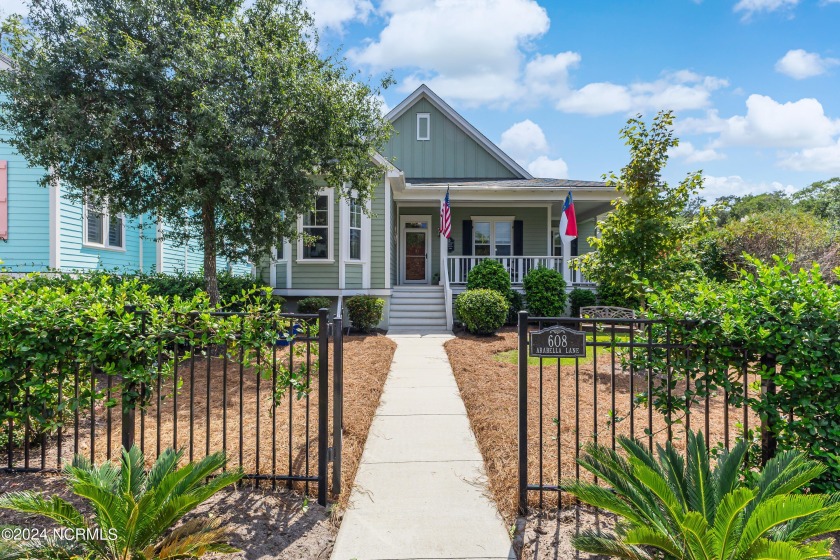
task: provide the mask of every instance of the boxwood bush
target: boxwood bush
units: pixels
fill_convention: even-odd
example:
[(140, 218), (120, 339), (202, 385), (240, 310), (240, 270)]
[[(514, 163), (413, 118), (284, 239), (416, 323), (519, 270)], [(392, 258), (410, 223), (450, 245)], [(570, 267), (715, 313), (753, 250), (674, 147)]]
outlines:
[(570, 311), (570, 317), (579, 317), (581, 307), (595, 306), (598, 298), (593, 291), (582, 288), (575, 288), (569, 293)]
[(467, 281), (467, 290), (486, 289), (491, 289), (496, 291), (506, 297), (511, 288), (510, 275), (508, 271), (500, 262), (491, 259), (487, 259), (482, 261), (469, 271)]
[(518, 313), (524, 309), (525, 309), (525, 303), (522, 294), (516, 290), (510, 289), (507, 294), (508, 306), (509, 304), (508, 314), (506, 324), (513, 325), (518, 324)]
[(348, 298), (345, 303), (352, 326), (364, 332), (368, 332), (376, 328), (381, 321), (385, 303), (383, 299), (368, 295), (359, 295)]
[(494, 334), (503, 326), (508, 315), (508, 301), (502, 294), (495, 290), (485, 289), (466, 290), (455, 299), (455, 309), (459, 318), (464, 324), (469, 332), (479, 335), (487, 335)]
[(544, 317), (556, 317), (563, 316), (565, 311), (567, 296), (565, 289), (566, 285), (561, 273), (552, 269), (542, 267), (531, 270), (524, 278), (523, 282), (529, 314), (533, 316)]
[(325, 308), (330, 309), (332, 304), (331, 298), (325, 297), (319, 297), (316, 296), (304, 298), (298, 301), (297, 312), (303, 314), (317, 314), (321, 308)]

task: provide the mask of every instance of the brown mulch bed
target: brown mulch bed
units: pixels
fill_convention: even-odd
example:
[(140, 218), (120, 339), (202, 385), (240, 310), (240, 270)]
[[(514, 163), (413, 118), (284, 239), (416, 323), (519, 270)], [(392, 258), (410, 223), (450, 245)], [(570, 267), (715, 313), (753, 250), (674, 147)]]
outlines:
[[(272, 377), (259, 379), (249, 368), (243, 368), (241, 388), (238, 367), (229, 363), (226, 374), (222, 358), (211, 358), (209, 366), (210, 408), (207, 408), (208, 365), (204, 358), (196, 358), (192, 377), (188, 366), (179, 368), (178, 415), (173, 412), (173, 387), (171, 378), (161, 392), (165, 396), (160, 411), (161, 448), (177, 444), (189, 459), (191, 440), (193, 460), (205, 457), (208, 443), (210, 452), (226, 450), (230, 467), (242, 466), (247, 473), (316, 475), (318, 461), (317, 438), (318, 414), (317, 368), (312, 369), (311, 393), (302, 398), (286, 394), (273, 406)], [(220, 512), (240, 518), (241, 527), (235, 524), (233, 531), (244, 539), (238, 546), (246, 547), (248, 553), (242, 558), (308, 558), (329, 557), (329, 551), (317, 544), (326, 538), (319, 527), (328, 526), (329, 539), (333, 539), (341, 513), (346, 506), (370, 426), (378, 404), (396, 346), (394, 342), (381, 335), (353, 336), (344, 337), (344, 426), (341, 483), (342, 491), (328, 512), (314, 503), (317, 484), (308, 484), (309, 506), (303, 513), (301, 492), (306, 492), (305, 483), (294, 483), (292, 492), (285, 491), (286, 482), (246, 481), (239, 491), (226, 493), (212, 500)], [(156, 398), (143, 415), (137, 414), (137, 444), (142, 443), (151, 461), (157, 449), (158, 413)], [(15, 488), (33, 487), (50, 491), (62, 487), (57, 477), (46, 474), (0, 475), (0, 492)], [(107, 460), (107, 416), (101, 408), (96, 413), (95, 460)], [(120, 416), (118, 406), (111, 414), (111, 459), (116, 458), (120, 444)], [(307, 526), (305, 538), (292, 531), (289, 538), (303, 547), (288, 556), (274, 556), (288, 548), (283, 541), (286, 528)], [(88, 419), (79, 432), (79, 454), (90, 454), (90, 432)], [(254, 508), (269, 512), (265, 523), (248, 528), (248, 519)], [(68, 459), (74, 448), (72, 426), (64, 436), (63, 459)], [(47, 466), (55, 468), (58, 459), (54, 440), (45, 452)], [(330, 346), (330, 407), (329, 430), (332, 435), (333, 354)], [(41, 449), (35, 446), (30, 453), (31, 467), (40, 465)], [(16, 522), (9, 513), (0, 511), (0, 525)], [(173, 442), (173, 424), (177, 416), (177, 440)], [(287, 351), (279, 349), (278, 360), (288, 356)], [(242, 436), (240, 440), (240, 405), (242, 409)], [(272, 550), (263, 555), (252, 550)]]
[[(621, 369), (619, 359), (614, 366), (608, 349), (599, 349), (596, 363), (581, 363), (577, 371), (574, 365), (561, 365), (559, 388), (557, 365), (545, 366), (540, 384), (540, 366), (529, 366), (528, 390), (529, 394), (529, 484), (540, 483), (539, 466), (542, 460), (542, 483), (555, 486), (559, 481), (573, 478), (577, 475), (576, 452), (584, 445), (592, 441), (612, 445), (615, 436), (630, 435), (630, 414), (633, 398), (630, 389), (630, 375)], [(517, 348), (517, 334), (509, 329), (490, 337), (477, 337), (464, 333), (446, 343), (446, 349), (488, 472), (491, 491), (506, 521), (513, 522), (517, 513), (517, 417), (518, 405), (517, 366), (497, 360), (495, 354)], [(710, 444), (724, 441), (724, 404), (722, 396), (711, 399), (708, 411)], [(633, 435), (647, 442), (648, 409), (640, 405), (633, 410)], [(541, 504), (539, 492), (530, 492), (529, 505), (545, 510), (558, 507), (557, 492), (544, 492)], [(654, 444), (667, 441), (667, 425), (664, 417), (654, 411), (652, 421)], [(743, 411), (729, 406), (728, 413), (729, 442), (734, 442)], [(693, 406), (690, 422), (692, 430), (705, 429), (706, 413), (705, 406)], [(679, 448), (685, 448), (685, 422), (673, 427), (673, 442)], [(636, 374), (634, 378), (634, 394), (647, 390), (647, 377)], [(538, 411), (541, 384), (543, 405), (542, 416)], [(756, 426), (756, 417), (750, 413), (749, 426)], [(580, 477), (585, 480), (592, 480), (581, 468)], [(543, 444), (542, 458), (539, 453), (541, 436)], [(612, 398), (613, 385), (615, 389), (615, 405)], [(563, 504), (570, 503), (564, 494)], [(592, 373), (597, 367), (597, 379)]]

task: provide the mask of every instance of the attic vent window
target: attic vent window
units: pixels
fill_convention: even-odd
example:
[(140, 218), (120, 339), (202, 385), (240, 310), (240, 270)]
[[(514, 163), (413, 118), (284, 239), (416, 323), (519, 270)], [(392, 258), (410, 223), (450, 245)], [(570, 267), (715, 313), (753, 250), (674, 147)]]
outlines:
[(417, 140), (422, 141), (426, 141), (430, 140), (430, 113), (417, 113)]

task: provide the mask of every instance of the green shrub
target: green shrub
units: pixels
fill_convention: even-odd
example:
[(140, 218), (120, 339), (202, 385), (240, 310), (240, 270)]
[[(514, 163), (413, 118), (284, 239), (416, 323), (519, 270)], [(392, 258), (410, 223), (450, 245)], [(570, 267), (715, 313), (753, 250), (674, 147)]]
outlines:
[(375, 328), (381, 321), (385, 303), (383, 299), (368, 295), (358, 295), (347, 299), (345, 303), (348, 311), (348, 315), (352, 325), (356, 328), (364, 332), (368, 332)]
[(326, 297), (310, 297), (304, 298), (298, 301), (297, 312), (303, 314), (317, 314), (321, 308), (325, 308), (330, 309), (332, 304), (331, 299)]
[(44, 517), (75, 533), (76, 538), (59, 542), (49, 539), (0, 543), (0, 553), (5, 558), (36, 558), (44, 560), (83, 558), (94, 560), (114, 560), (126, 558), (200, 558), (206, 553), (229, 553), (238, 551), (227, 544), (225, 532), (218, 517), (202, 515), (185, 522), (176, 530), (171, 530), (185, 516), (222, 489), (240, 480), (243, 475), (241, 469), (223, 471), (226, 462), (224, 454), (216, 453), (181, 468), (177, 465), (184, 452), (167, 449), (160, 456), (149, 471), (145, 471), (145, 457), (138, 447), (123, 451), (120, 467), (109, 462), (96, 467), (79, 454), (65, 468), (69, 486), (75, 496), (87, 502), (89, 514), (85, 514), (59, 496), (48, 498), (32, 491), (8, 492), (0, 498), (0, 508)]
[(460, 319), (464, 324), (469, 332), (479, 335), (487, 335), (496, 333), (504, 324), (508, 314), (508, 303), (505, 297), (496, 290), (486, 289), (477, 289), (475, 290), (468, 290), (459, 295), (455, 301), (455, 309)]
[(570, 311), (570, 317), (579, 317), (581, 307), (596, 306), (597, 296), (593, 291), (582, 288), (575, 288), (569, 293)]
[(516, 290), (510, 289), (507, 294), (507, 299), (509, 307), (506, 324), (514, 325), (518, 323), (518, 313), (525, 308), (524, 298), (520, 292)]
[(510, 275), (508, 271), (500, 262), (490, 259), (485, 259), (478, 264), (469, 271), (467, 281), (467, 290), (486, 289), (491, 289), (496, 291), (503, 295), (507, 295), (511, 288)]
[(564, 316), (567, 296), (565, 290), (566, 284), (561, 273), (552, 269), (541, 267), (532, 270), (525, 277), (523, 282), (529, 314), (533, 316), (544, 317), (557, 317)]
[(619, 519), (614, 534), (588, 530), (573, 538), (573, 544), (581, 551), (612, 557), (643, 559), (701, 560), (716, 559), (753, 560), (772, 558), (831, 558), (832, 539), (814, 540), (819, 537), (840, 529), (840, 496), (794, 493), (826, 470), (825, 464), (805, 459), (805, 455), (790, 451), (779, 454), (758, 474), (756, 484), (745, 484), (740, 477), (747, 446), (743, 441), (720, 456), (714, 469), (711, 465), (702, 432), (689, 432), (685, 458), (668, 442), (664, 448), (658, 446), (656, 455), (641, 442), (622, 436), (619, 441), (623, 454), (604, 446), (590, 445), (578, 463), (609, 486), (580, 482), (563, 485), (564, 489), (584, 502), (617, 515)]

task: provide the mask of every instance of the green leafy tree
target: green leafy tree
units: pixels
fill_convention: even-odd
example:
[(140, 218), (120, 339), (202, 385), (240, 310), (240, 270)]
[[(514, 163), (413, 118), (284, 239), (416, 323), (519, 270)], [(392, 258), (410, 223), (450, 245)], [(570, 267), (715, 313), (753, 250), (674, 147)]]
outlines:
[(258, 0), (243, 10), (244, 0), (69, 0), (65, 2), (33, 2), (26, 20), (14, 15), (3, 24), (2, 48), (14, 61), (14, 71), (0, 73), (0, 126), (12, 132), (9, 141), (32, 164), (49, 170), (40, 183), (46, 187), (60, 180), (73, 200), (102, 204), (106, 200), (110, 210), (136, 216), (151, 213), (173, 228), (168, 235), (181, 242), (198, 237), (203, 243), (205, 284), (213, 304), (217, 303), (216, 256), (256, 259), (296, 233), (296, 216), (312, 208), (320, 185), (350, 185), (364, 201), (381, 175), (370, 158), (386, 139), (389, 129), (373, 86), (358, 82), (341, 59), (321, 57), (312, 20), (296, 0)]
[(64, 468), (73, 493), (87, 502), (92, 513), (89, 519), (70, 503), (57, 496), (46, 498), (36, 492), (11, 492), (0, 497), (0, 508), (47, 517), (70, 531), (80, 530), (79, 538), (63, 541), (51, 539), (0, 546), (0, 558), (9, 559), (69, 560), (75, 558), (95, 560), (160, 560), (196, 558), (212, 552), (237, 552), (234, 548), (226, 544), (224, 531), (218, 518), (196, 517), (172, 529), (183, 517), (223, 488), (239, 481), (243, 477), (240, 470), (220, 472), (226, 463), (223, 453), (212, 454), (197, 462), (178, 468), (182, 453), (171, 449), (165, 450), (147, 473), (143, 454), (136, 446), (123, 451), (120, 467), (108, 462), (95, 466), (79, 454)]
[(630, 119), (620, 134), (630, 149), (631, 159), (618, 176), (611, 172), (606, 178), (607, 184), (617, 190), (619, 197), (614, 203), (616, 208), (598, 225), (600, 236), (587, 239), (594, 251), (581, 257), (579, 266), (585, 276), (599, 285), (600, 289), (639, 305), (644, 305), (643, 282), (666, 286), (676, 281), (682, 273), (692, 268), (692, 261), (683, 249), (687, 242), (696, 236), (701, 225), (706, 221), (704, 211), (693, 217), (686, 217), (685, 209), (703, 184), (700, 172), (690, 174), (676, 186), (669, 185), (661, 176), (668, 159), (668, 150), (678, 145), (678, 139), (674, 137), (672, 127), (674, 118), (672, 112), (660, 112), (649, 127), (638, 117)]
[(579, 550), (613, 557), (640, 560), (736, 560), (830, 558), (833, 539), (812, 540), (840, 528), (840, 495), (798, 494), (794, 492), (822, 473), (825, 466), (793, 451), (784, 452), (770, 461), (758, 475), (757, 484), (748, 487), (741, 483), (740, 472), (747, 449), (746, 443), (741, 442), (729, 453), (721, 454), (716, 467), (712, 468), (702, 433), (688, 433), (687, 456), (681, 456), (670, 443), (657, 449), (658, 458), (638, 441), (624, 437), (618, 440), (627, 458), (607, 447), (591, 445), (579, 462), (583, 467), (608, 484), (610, 488), (580, 482), (564, 485), (565, 489), (585, 502), (616, 514), (619, 518), (614, 535), (586, 531), (572, 541)]
[(782, 190), (754, 195), (746, 195), (739, 197), (730, 195), (717, 199), (714, 206), (718, 224), (722, 226), (728, 223), (741, 220), (752, 215), (769, 212), (782, 213), (789, 210), (793, 207), (793, 202)]
[(815, 182), (799, 191), (793, 194), (792, 198), (797, 208), (813, 214), (829, 221), (834, 229), (840, 229), (840, 176), (827, 180)]

